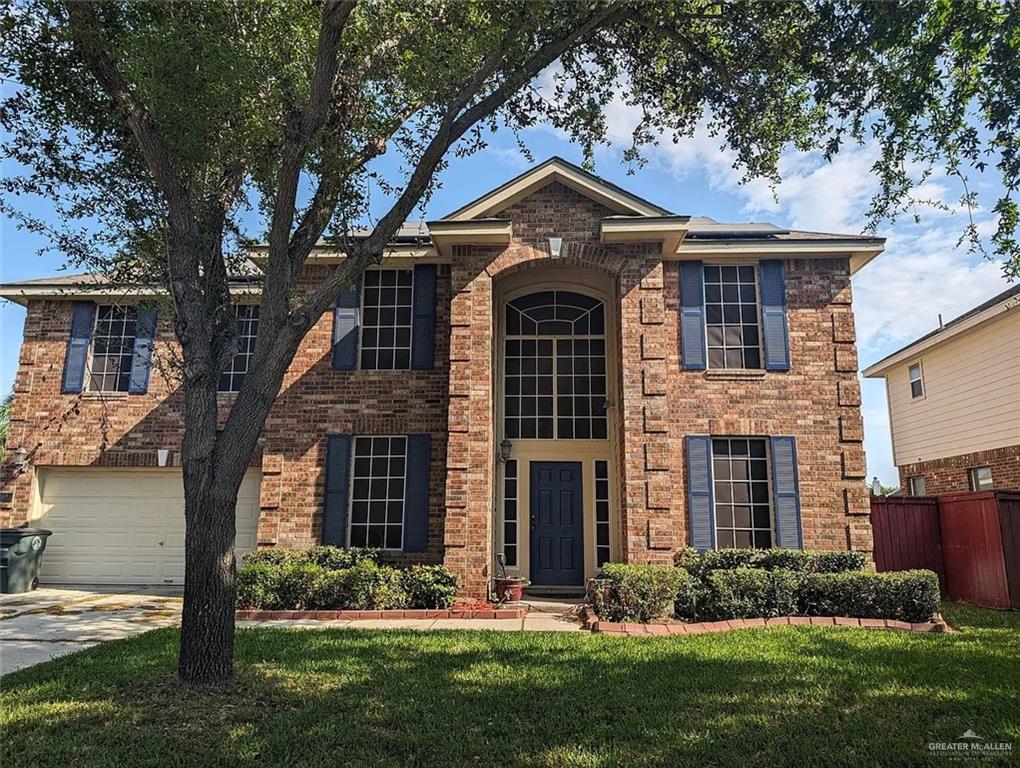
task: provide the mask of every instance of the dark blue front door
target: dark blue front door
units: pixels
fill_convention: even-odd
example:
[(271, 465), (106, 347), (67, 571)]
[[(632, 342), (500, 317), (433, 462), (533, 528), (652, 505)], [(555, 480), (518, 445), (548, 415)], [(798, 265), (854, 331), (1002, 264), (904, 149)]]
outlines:
[(530, 479), (530, 558), (531, 582), (536, 585), (566, 585), (577, 586), (583, 584), (583, 551), (581, 462), (531, 462)]

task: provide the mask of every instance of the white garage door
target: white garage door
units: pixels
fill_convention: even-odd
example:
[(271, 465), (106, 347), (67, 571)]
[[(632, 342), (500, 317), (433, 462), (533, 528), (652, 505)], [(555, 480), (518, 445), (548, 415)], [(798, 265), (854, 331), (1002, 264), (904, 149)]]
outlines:
[[(42, 559), (40, 581), (47, 583), (140, 584), (184, 584), (184, 534), (185, 530), (182, 474), (175, 470), (43, 469), (39, 474), (39, 504), (33, 524), (53, 531)], [(260, 472), (249, 472), (242, 483), (238, 497), (236, 547), (240, 553), (255, 549), (259, 508)]]

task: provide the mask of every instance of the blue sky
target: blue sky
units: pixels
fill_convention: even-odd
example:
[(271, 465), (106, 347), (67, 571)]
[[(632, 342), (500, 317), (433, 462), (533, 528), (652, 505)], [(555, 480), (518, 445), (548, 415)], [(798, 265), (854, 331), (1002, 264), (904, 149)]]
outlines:
[[(609, 105), (611, 145), (598, 154), (596, 172), (603, 177), (677, 213), (709, 216), (721, 221), (767, 221), (783, 226), (822, 231), (859, 233), (876, 183), (869, 169), (874, 161), (873, 147), (850, 148), (828, 164), (814, 154), (791, 153), (782, 157), (783, 182), (774, 192), (762, 182), (738, 185), (740, 174), (732, 168), (732, 157), (704, 132), (674, 144), (669, 137), (648, 151), (649, 164), (630, 175), (619, 159), (637, 115), (621, 102)], [(878, 232), (888, 238), (887, 251), (854, 278), (855, 309), (861, 369), (937, 326), (940, 312), (946, 321), (1008, 287), (999, 264), (955, 247), (967, 214), (923, 208), (921, 224), (907, 218)], [(424, 218), (438, 218), (528, 168), (509, 133), (494, 135), (488, 149), (466, 159), (452, 159), (424, 213)], [(41, 237), (22, 231), (6, 220), (0, 220), (0, 283), (58, 274), (63, 265), (59, 254), (37, 254), (46, 243)], [(876, 475), (887, 485), (898, 484), (892, 461), (884, 385), (881, 381), (863, 380), (863, 403), (869, 476)], [(4, 301), (0, 309), (0, 393), (9, 391), (16, 371), (25, 309)], [(526, 131), (524, 138), (538, 163), (555, 154), (579, 164), (581, 152), (560, 134), (542, 127)], [(951, 205), (956, 196), (952, 184), (935, 176), (917, 193), (917, 199), (941, 199)], [(50, 206), (44, 200), (22, 200), (37, 216), (52, 217)], [(985, 235), (995, 225), (989, 215), (978, 210), (975, 221)], [(995, 185), (979, 179), (971, 182), (990, 200), (997, 192)], [(371, 201), (374, 216), (385, 211), (386, 200), (380, 192)], [(385, 157), (380, 168), (396, 168), (397, 160)], [(253, 219), (251, 235), (259, 231)]]

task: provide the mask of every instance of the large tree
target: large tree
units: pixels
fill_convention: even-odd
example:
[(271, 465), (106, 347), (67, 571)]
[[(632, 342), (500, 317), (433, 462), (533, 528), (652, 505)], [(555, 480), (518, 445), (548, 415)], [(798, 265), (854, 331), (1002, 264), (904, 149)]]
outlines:
[[(197, 3), (13, 0), (2, 13), (2, 105), (5, 213), (46, 234), (69, 259), (126, 282), (160, 285), (172, 301), (186, 411), (182, 459), (186, 504), (186, 578), (179, 673), (186, 682), (217, 683), (232, 674), (234, 583), (234, 508), (240, 483), (289, 364), (304, 335), (360, 272), (378, 262), (401, 221), (423, 204), (450, 154), (478, 151), (490, 129), (522, 130), (543, 121), (564, 130), (589, 158), (607, 135), (605, 107), (619, 93), (643, 115), (625, 159), (640, 163), (642, 148), (663, 136), (683, 137), (706, 127), (731, 149), (748, 177), (777, 178), (781, 151), (819, 149), (831, 158), (848, 142), (874, 141), (881, 147), (873, 221), (899, 214), (911, 201), (913, 187), (939, 170), (965, 181), (967, 173), (993, 167), (1007, 192), (992, 204), (1000, 223), (992, 241), (1014, 275), (1018, 270), (1016, 186), (1020, 177), (1020, 119), (1018, 115), (1020, 6), (1006, 2), (746, 2), (605, 0), (473, 2), (242, 0)], [(221, 431), (217, 431), (217, 379), (237, 346), (227, 277), (243, 257), (242, 216), (259, 215), (268, 245), (261, 285), (260, 320), (253, 361)], [(325, 235), (347, 258), (312, 292), (296, 292), (296, 280), (314, 245)], [(58, 220), (34, 220), (18, 202), (27, 193), (52, 199)], [(367, 190), (372, 186), (388, 195), (385, 213), (370, 221)], [(387, 151), (400, 153), (400, 170), (387, 177), (376, 159)], [(367, 225), (367, 235), (349, 236), (352, 224)]]

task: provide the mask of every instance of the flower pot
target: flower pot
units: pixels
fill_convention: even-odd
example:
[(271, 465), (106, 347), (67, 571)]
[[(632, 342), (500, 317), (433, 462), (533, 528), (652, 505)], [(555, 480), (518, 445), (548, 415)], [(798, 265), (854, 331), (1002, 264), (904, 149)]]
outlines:
[(526, 580), (522, 578), (495, 578), (495, 593), (496, 599), (500, 602), (510, 601), (515, 602), (521, 601)]

